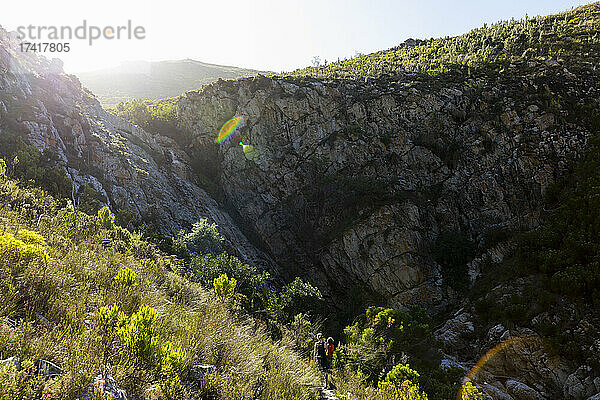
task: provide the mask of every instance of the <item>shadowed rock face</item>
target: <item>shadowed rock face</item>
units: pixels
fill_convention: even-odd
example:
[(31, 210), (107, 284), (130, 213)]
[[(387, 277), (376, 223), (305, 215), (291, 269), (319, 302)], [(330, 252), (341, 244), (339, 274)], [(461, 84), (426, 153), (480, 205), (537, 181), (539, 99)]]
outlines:
[[(337, 297), (354, 285), (374, 291), (393, 304), (419, 303), (441, 306), (453, 300), (454, 293), (444, 289), (439, 266), (430, 256), (441, 231), (461, 232), (478, 247), (475, 256), (487, 253), (495, 262), (501, 260), (507, 247), (503, 242), (515, 232), (537, 226), (543, 213), (543, 194), (547, 186), (564, 172), (570, 155), (583, 151), (588, 133), (583, 127), (563, 122), (560, 109), (549, 109), (547, 99), (559, 93), (586, 93), (592, 70), (570, 80), (562, 75), (562, 66), (530, 63), (493, 76), (471, 77), (455, 76), (360, 83), (353, 81), (312, 82), (307, 80), (257, 78), (215, 83), (198, 92), (188, 92), (179, 102), (180, 121), (184, 130), (194, 139), (197, 151), (222, 160), (217, 170), (228, 204), (237, 211), (242, 224), (250, 226), (271, 256), (286, 269), (306, 276)], [(214, 145), (214, 132), (233, 115), (245, 116), (245, 124), (234, 139), (222, 146)], [(237, 142), (254, 145), (259, 157), (247, 161)], [(478, 258), (471, 265), (471, 276), (478, 275)]]
[(150, 134), (104, 110), (93, 95), (83, 88), (76, 77), (65, 75), (58, 60), (49, 61), (30, 53), (21, 53), (14, 36), (0, 28), (0, 134), (19, 134), (41, 150), (50, 149), (57, 153), (68, 174), (73, 180), (76, 189), (82, 185), (89, 185), (103, 195), (104, 201), (113, 211), (128, 210), (141, 221), (154, 224), (162, 233), (174, 234), (201, 218), (208, 218), (218, 224), (230, 251), (244, 260), (277, 275), (277, 271), (272, 260), (254, 247), (235, 225), (229, 215), (198, 185), (190, 167), (190, 159), (172, 139)]

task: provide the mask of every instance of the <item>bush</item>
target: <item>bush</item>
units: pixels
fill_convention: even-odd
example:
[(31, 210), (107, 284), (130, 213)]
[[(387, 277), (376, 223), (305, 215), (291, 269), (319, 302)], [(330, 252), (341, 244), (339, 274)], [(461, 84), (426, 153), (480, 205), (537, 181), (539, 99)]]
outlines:
[(406, 380), (417, 383), (420, 376), (418, 372), (410, 368), (408, 364), (399, 364), (394, 366), (390, 372), (386, 376), (385, 381), (395, 384), (401, 383)]
[(259, 273), (255, 267), (241, 262), (237, 257), (223, 253), (216, 256), (210, 254), (206, 254), (194, 256), (189, 260), (187, 277), (191, 280), (199, 283), (208, 288), (212, 288), (214, 280), (223, 274), (235, 279), (237, 281), (236, 290), (247, 298), (249, 302), (248, 306), (250, 310), (255, 310), (265, 306), (265, 287), (270, 275), (267, 272)]
[(268, 309), (272, 317), (281, 323), (289, 323), (298, 314), (309, 311), (314, 312), (323, 309), (324, 304), (322, 296), (319, 289), (302, 280), (301, 278), (297, 277), (289, 284), (284, 286), (278, 294), (273, 291), (269, 294), (268, 305)]
[(0, 256), (7, 261), (15, 263), (24, 262), (29, 262), (35, 259), (39, 259), (45, 262), (49, 257), (44, 238), (34, 232), (26, 230), (22, 230), (18, 233), (23, 234), (26, 241), (15, 238), (12, 234), (4, 232), (0, 234)]
[(153, 308), (144, 305), (136, 312), (122, 322), (122, 326), (117, 329), (117, 333), (126, 352), (132, 362), (137, 365), (142, 365), (147, 367), (151, 367), (155, 365), (157, 360), (158, 337), (154, 335), (154, 323), (158, 316), (157, 311)]
[(483, 398), (483, 394), (470, 382), (466, 382), (461, 388), (460, 393), (460, 400), (479, 400)]
[(97, 215), (100, 223), (103, 228), (111, 230), (114, 229), (115, 225), (115, 218), (108, 207), (106, 206), (99, 210)]
[(426, 394), (420, 390), (419, 386), (414, 384), (410, 380), (406, 380), (399, 384), (396, 384), (386, 381), (379, 382), (376, 400), (429, 400)]
[(8, 166), (5, 161), (4, 166), (5, 174), (9, 169), (11, 177), (25, 183), (30, 186), (38, 186), (60, 199), (70, 198), (72, 186), (72, 182), (67, 176), (64, 170), (60, 164), (60, 160), (57, 154), (50, 150), (45, 150), (41, 152), (34, 146), (27, 144), (22, 137), (4, 132), (0, 137), (0, 156), (9, 161)]
[(223, 274), (216, 278), (213, 283), (215, 294), (222, 300), (226, 300), (225, 299), (233, 296), (236, 288), (237, 282), (234, 278), (228, 278), (227, 274)]
[[(419, 358), (424, 348), (429, 349), (433, 346), (433, 338), (428, 318), (421, 309), (414, 308), (407, 313), (389, 308), (379, 307), (369, 307), (363, 316), (358, 321), (344, 329), (347, 346), (342, 361), (355, 370), (361, 370), (366, 373), (369, 380), (376, 381), (382, 371), (392, 368), (396, 364), (392, 361), (406, 352)], [(397, 369), (397, 373), (401, 370)]]
[(192, 231), (180, 238), (187, 251), (194, 254), (208, 254), (217, 255), (223, 252), (223, 248), (222, 243), (224, 239), (220, 236), (216, 223), (209, 223), (207, 219), (201, 219), (201, 220), (193, 224)]
[(175, 348), (169, 340), (162, 347), (160, 357), (160, 384), (163, 395), (169, 400), (179, 398), (182, 390), (181, 377), (184, 367), (184, 362), (187, 355), (186, 351), (181, 347)]
[(27, 360), (21, 364), (22, 370), (17, 370), (13, 365), (0, 367), (0, 398), (14, 400), (26, 400), (42, 398), (44, 387), (44, 380), (36, 374), (36, 369), (34, 364), (31, 360)]
[(162, 99), (153, 101), (135, 99), (129, 102), (122, 102), (117, 105), (115, 109), (108, 110), (116, 115), (126, 119), (142, 128), (148, 132), (173, 137), (177, 137), (180, 132), (178, 128), (175, 99)]
[(129, 268), (120, 269), (115, 278), (115, 280), (118, 286), (125, 288), (129, 290), (133, 288), (135, 284), (136, 278), (135, 273)]

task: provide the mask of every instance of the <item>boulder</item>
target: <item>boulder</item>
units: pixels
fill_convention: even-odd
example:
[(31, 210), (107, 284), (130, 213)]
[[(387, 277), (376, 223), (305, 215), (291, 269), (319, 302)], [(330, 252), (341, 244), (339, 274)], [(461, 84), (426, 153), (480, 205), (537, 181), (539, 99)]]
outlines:
[(459, 351), (468, 347), (474, 332), (474, 328), (471, 315), (467, 313), (461, 313), (449, 320), (440, 328), (434, 334), (437, 338), (443, 341), (447, 349), (455, 351)]
[(189, 379), (194, 380), (199, 380), (203, 378), (207, 375), (212, 374), (217, 372), (216, 366), (210, 364), (200, 363), (201, 364), (196, 364), (191, 367), (188, 376)]
[(506, 330), (506, 329), (502, 324), (498, 324), (489, 329), (489, 330), (487, 334), (487, 340), (490, 342), (494, 343), (499, 342), (503, 334)]
[(516, 400), (544, 400), (542, 396), (534, 389), (525, 384), (518, 381), (509, 379), (506, 383), (507, 392)]
[(492, 400), (516, 400), (511, 396), (501, 387), (501, 383), (497, 382), (497, 386), (490, 384), (486, 383), (482, 384), (478, 384), (477, 387), (481, 389), (485, 397)]
[(596, 394), (598, 391), (594, 382), (594, 377), (591, 376), (592, 370), (591, 366), (580, 366), (578, 369), (567, 377), (564, 383), (563, 390), (564, 397), (567, 399), (580, 400), (585, 399)]
[(43, 360), (38, 360), (36, 363), (38, 374), (38, 376), (42, 377), (46, 380), (52, 378), (54, 378), (65, 373), (63, 370), (55, 364), (49, 361)]
[[(505, 342), (492, 353), (487, 355), (485, 360), (480, 361), (481, 365), (473, 374), (472, 381), (477, 385), (495, 380), (504, 379), (513, 380), (511, 387), (514, 391), (505, 390), (511, 397), (519, 395), (524, 392), (528, 392), (526, 388), (516, 383), (521, 383), (539, 392), (543, 389), (544, 393), (562, 394), (564, 383), (568, 376), (571, 369), (563, 360), (547, 352), (545, 344), (541, 338), (533, 336), (515, 336), (512, 340)], [(514, 332), (522, 332), (518, 330)]]
[(81, 400), (90, 400), (98, 398), (111, 398), (114, 400), (128, 400), (126, 391), (120, 388), (112, 377), (108, 375), (106, 376), (98, 375), (83, 391), (80, 397)]
[(216, 366), (209, 364), (204, 363), (194, 364), (194, 365), (190, 367), (187, 377), (186, 382), (189, 386), (194, 387), (198, 387), (204, 378), (208, 376), (217, 372)]
[(0, 360), (0, 368), (13, 368), (17, 370), (17, 371), (21, 369), (21, 364), (19, 358), (15, 356), (2, 360)]
[(462, 369), (465, 373), (468, 372), (469, 368), (458, 361), (455, 357), (445, 354), (443, 354), (443, 357), (440, 363), (440, 368), (444, 370), (448, 370), (452, 368), (458, 368)]

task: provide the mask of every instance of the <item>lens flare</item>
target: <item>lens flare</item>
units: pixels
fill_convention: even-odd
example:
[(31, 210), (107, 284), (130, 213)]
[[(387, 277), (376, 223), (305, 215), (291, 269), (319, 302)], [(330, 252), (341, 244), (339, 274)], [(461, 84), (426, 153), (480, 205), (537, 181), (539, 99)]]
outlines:
[(224, 123), (219, 132), (218, 136), (215, 141), (217, 144), (222, 144), (226, 142), (238, 131), (241, 126), (243, 122), (244, 118), (243, 116), (239, 116), (231, 119)]
[(243, 144), (240, 140), (239, 145), (242, 147), (244, 155), (247, 159), (251, 161), (255, 161), (257, 160), (259, 155), (258, 152), (254, 146)]
[[(541, 344), (541, 339), (537, 336), (525, 336), (523, 337), (517, 337), (511, 338), (500, 343), (487, 352), (485, 355), (480, 358), (478, 362), (474, 365), (466, 376), (463, 382), (472, 381), (477, 376), (478, 372), (482, 370), (486, 364), (499, 354), (517, 344), (522, 344), (528, 342), (533, 342), (537, 344)], [(457, 400), (462, 400), (462, 389), (458, 391)]]

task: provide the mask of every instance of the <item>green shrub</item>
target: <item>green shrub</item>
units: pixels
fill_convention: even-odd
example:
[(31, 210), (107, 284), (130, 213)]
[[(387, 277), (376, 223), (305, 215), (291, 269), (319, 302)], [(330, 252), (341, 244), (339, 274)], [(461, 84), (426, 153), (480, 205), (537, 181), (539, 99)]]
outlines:
[(186, 351), (181, 347), (175, 348), (169, 340), (161, 347), (160, 362), (160, 384), (163, 395), (169, 400), (179, 398), (181, 394), (182, 390), (181, 376), (184, 369), (184, 362), (187, 355)]
[(369, 380), (376, 381), (382, 371), (391, 369), (395, 364), (393, 360), (405, 353), (419, 357), (424, 348), (431, 348), (434, 344), (428, 318), (421, 309), (414, 308), (407, 313), (389, 308), (379, 307), (369, 307), (358, 321), (344, 329), (344, 334), (347, 348), (344, 355), (340, 361), (355, 370), (360, 370), (367, 374)]
[(117, 105), (115, 109), (108, 110), (116, 115), (126, 119), (142, 128), (148, 132), (176, 138), (180, 133), (178, 126), (175, 99), (145, 100), (135, 99), (129, 102), (122, 102)]
[(2, 159), (0, 159), (0, 177), (4, 177), (6, 174), (6, 164), (4, 160)]
[(222, 245), (223, 239), (220, 234), (215, 223), (211, 223), (206, 219), (203, 219), (193, 224), (191, 232), (179, 237), (188, 252), (195, 254), (208, 254), (217, 255), (223, 252), (223, 247)]
[(117, 212), (116, 219), (118, 223), (118, 224), (124, 228), (131, 229), (133, 229), (134, 225), (136, 221), (134, 216), (132, 212), (127, 210), (120, 210)]
[(21, 136), (3, 132), (0, 138), (0, 157), (10, 161), (4, 164), (6, 172), (7, 168), (12, 178), (17, 179), (31, 187), (36, 186), (40, 187), (47, 191), (59, 199), (66, 199), (71, 197), (72, 182), (67, 176), (64, 170), (60, 164), (60, 159), (56, 153), (47, 149), (41, 152), (34, 146), (27, 144)]
[(45, 243), (45, 239), (38, 234), (34, 232), (26, 230), (22, 230), (18, 233), (23, 233), (26, 240), (34, 240), (31, 243), (15, 238), (12, 234), (4, 232), (0, 233), (0, 254), (6, 261), (18, 263), (19, 262), (28, 262), (34, 259), (39, 259), (43, 261), (47, 261), (49, 256)]
[(115, 278), (116, 283), (121, 287), (129, 289), (133, 288), (135, 284), (136, 280), (136, 276), (134, 272), (129, 268), (120, 269)]
[(290, 284), (286, 285), (277, 293), (273, 291), (269, 294), (268, 303), (268, 309), (272, 317), (281, 323), (289, 323), (297, 315), (306, 311), (316, 312), (324, 308), (324, 302), (319, 289), (302, 280), (301, 278), (297, 277)]
[(237, 282), (234, 278), (228, 278), (227, 274), (223, 274), (215, 279), (213, 283), (215, 294), (222, 300), (226, 299), (233, 296), (234, 294)]
[(483, 394), (470, 382), (466, 382), (461, 388), (460, 393), (460, 400), (479, 400), (483, 398)]
[(407, 380), (412, 382), (417, 383), (420, 376), (418, 372), (410, 368), (408, 364), (398, 364), (391, 369), (386, 376), (385, 381), (395, 384), (401, 383)]
[(115, 225), (115, 218), (108, 207), (106, 206), (99, 210), (97, 215), (100, 223), (103, 228), (111, 230), (114, 229)]
[(154, 335), (154, 323), (158, 317), (157, 311), (153, 308), (143, 305), (138, 311), (125, 320), (123, 325), (117, 329), (117, 333), (125, 350), (131, 361), (138, 365), (151, 366), (155, 365), (157, 360), (158, 337)]
[(19, 237), (24, 243), (32, 245), (36, 245), (44, 247), (47, 245), (44, 237), (37, 233), (37, 232), (25, 229), (22, 229), (17, 232)]
[(237, 257), (223, 253), (216, 256), (209, 254), (205, 254), (194, 256), (189, 260), (187, 276), (190, 280), (200, 283), (207, 288), (211, 288), (215, 279), (224, 274), (236, 280), (237, 284), (236, 288), (237, 292), (244, 295), (249, 301), (248, 308), (251, 310), (259, 309), (265, 305), (264, 295), (266, 284), (270, 275), (266, 272), (259, 273), (256, 268), (240, 261)]
[(426, 394), (420, 390), (419, 386), (414, 384), (410, 380), (406, 380), (401, 383), (397, 384), (387, 381), (379, 382), (376, 400), (429, 400)]
[(4, 367), (0, 367), (0, 398), (14, 400), (28, 400), (42, 398), (44, 390), (44, 380), (36, 374), (36, 369), (34, 363), (30, 360), (25, 360), (21, 366), (21, 370), (17, 370), (11, 363)]

